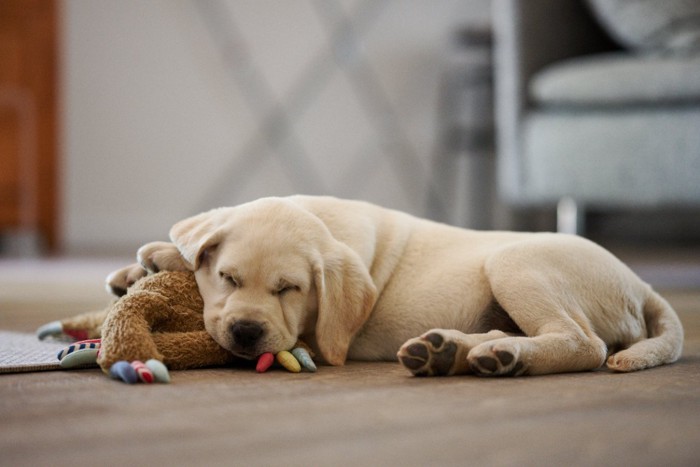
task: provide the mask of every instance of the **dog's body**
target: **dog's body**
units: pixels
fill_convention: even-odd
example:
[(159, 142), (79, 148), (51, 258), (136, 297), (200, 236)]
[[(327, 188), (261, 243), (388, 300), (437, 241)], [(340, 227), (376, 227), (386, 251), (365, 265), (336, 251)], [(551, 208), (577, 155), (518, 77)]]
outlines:
[[(474, 373), (492, 375), (540, 374), (593, 369), (605, 364), (617, 371), (632, 371), (675, 361), (680, 355), (683, 337), (682, 326), (670, 305), (609, 252), (580, 237), (543, 233), (483, 232), (455, 228), (361, 202), (324, 197), (297, 196), (286, 198), (267, 198), (235, 207), (211, 211), (177, 223), (170, 232), (173, 244), (158, 242), (146, 245), (139, 252), (140, 263), (148, 269), (193, 269), (205, 303), (206, 328), (220, 345), (243, 357), (252, 358), (263, 352), (282, 350), (300, 337), (313, 344), (328, 363), (341, 365), (346, 360), (394, 360), (397, 356), (408, 369), (419, 375)], [(141, 272), (133, 266), (113, 274), (108, 280), (113, 289), (125, 288)]]

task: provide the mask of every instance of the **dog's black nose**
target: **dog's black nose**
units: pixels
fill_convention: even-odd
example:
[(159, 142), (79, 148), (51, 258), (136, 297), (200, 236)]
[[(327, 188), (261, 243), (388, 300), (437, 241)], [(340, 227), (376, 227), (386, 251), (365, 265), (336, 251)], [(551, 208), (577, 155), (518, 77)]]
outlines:
[(254, 321), (241, 320), (233, 324), (231, 328), (231, 332), (234, 338), (235, 343), (243, 347), (252, 347), (261, 337), (264, 331), (260, 324)]

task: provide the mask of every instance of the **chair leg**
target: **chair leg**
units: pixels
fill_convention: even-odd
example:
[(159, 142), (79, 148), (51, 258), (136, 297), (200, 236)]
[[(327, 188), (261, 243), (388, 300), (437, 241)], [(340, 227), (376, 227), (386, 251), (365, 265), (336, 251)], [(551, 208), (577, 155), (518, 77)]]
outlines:
[(559, 200), (557, 207), (557, 232), (576, 235), (583, 235), (585, 228), (585, 213), (583, 208), (571, 197), (564, 197)]

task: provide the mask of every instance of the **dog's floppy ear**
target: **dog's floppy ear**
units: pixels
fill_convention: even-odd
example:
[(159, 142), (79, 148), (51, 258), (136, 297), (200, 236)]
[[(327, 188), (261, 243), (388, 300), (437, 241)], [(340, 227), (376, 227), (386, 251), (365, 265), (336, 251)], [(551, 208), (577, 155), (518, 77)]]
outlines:
[(170, 230), (170, 239), (175, 244), (184, 260), (191, 265), (191, 270), (198, 270), (203, 252), (208, 248), (214, 246), (220, 242), (221, 234), (220, 228), (226, 217), (222, 211), (226, 208), (219, 208), (188, 218), (177, 223)]
[(369, 317), (377, 297), (377, 292), (366, 267), (356, 253), (340, 242), (335, 242), (337, 245), (330, 254), (326, 254), (314, 267), (314, 276), (317, 293), (318, 313), (315, 331), (318, 347), (326, 361), (333, 365), (343, 365), (352, 339)]

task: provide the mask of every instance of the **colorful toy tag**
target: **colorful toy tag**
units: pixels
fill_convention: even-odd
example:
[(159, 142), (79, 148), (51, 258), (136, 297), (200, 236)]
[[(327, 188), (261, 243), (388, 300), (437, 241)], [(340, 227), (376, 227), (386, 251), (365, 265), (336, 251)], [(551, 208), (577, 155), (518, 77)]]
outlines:
[(151, 370), (142, 362), (138, 360), (134, 360), (136, 361), (131, 362), (131, 366), (134, 368), (140, 381), (145, 383), (150, 384), (154, 382), (154, 376)]
[(256, 367), (256, 372), (262, 373), (266, 371), (271, 367), (274, 362), (274, 356), (271, 352), (266, 352), (259, 356), (258, 361)]
[(150, 369), (154, 376), (155, 382), (162, 383), (166, 383), (166, 384), (170, 382), (170, 377), (166, 366), (161, 362), (154, 359), (150, 359), (145, 362), (146, 366)]
[(41, 326), (37, 330), (37, 336), (39, 340), (43, 340), (49, 337), (54, 337), (62, 335), (63, 331), (62, 327), (62, 323), (59, 321), (54, 321)]
[(292, 355), (296, 358), (303, 368), (311, 372), (316, 372), (317, 368), (311, 357), (309, 353), (305, 348), (301, 347), (296, 347), (291, 351)]
[(127, 361), (118, 361), (113, 364), (110, 369), (110, 376), (115, 379), (118, 379), (128, 384), (134, 384), (138, 382), (139, 378), (136, 370)]
[(303, 369), (310, 372), (316, 372), (317, 368), (313, 361), (309, 350), (305, 347), (303, 343), (297, 343), (297, 347), (290, 351), (281, 351), (275, 355), (269, 352), (264, 353), (259, 356), (256, 366), (256, 371), (262, 373), (268, 370), (273, 364), (275, 360), (283, 367), (289, 371), (295, 373), (299, 373)]
[(276, 357), (277, 361), (285, 368), (289, 371), (295, 373), (299, 373), (301, 370), (301, 365), (293, 355), (288, 351), (280, 351)]

